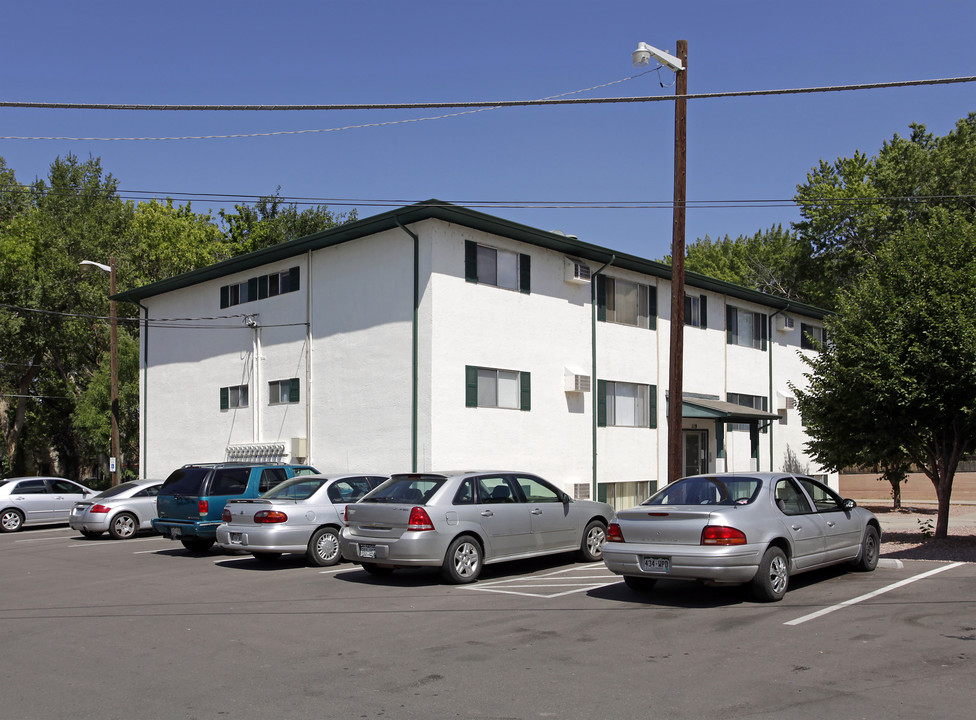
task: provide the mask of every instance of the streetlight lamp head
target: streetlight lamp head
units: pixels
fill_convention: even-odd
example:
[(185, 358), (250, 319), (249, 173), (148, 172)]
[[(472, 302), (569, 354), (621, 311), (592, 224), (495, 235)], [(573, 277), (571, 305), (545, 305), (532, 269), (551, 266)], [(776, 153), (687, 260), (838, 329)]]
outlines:
[(681, 60), (667, 52), (658, 49), (643, 42), (640, 42), (636, 50), (632, 53), (633, 65), (637, 67), (647, 66), (652, 57), (663, 65), (676, 72), (684, 70)]
[(111, 272), (111, 267), (102, 263), (86, 260), (79, 262), (79, 269), (86, 272), (89, 272), (94, 269), (98, 269), (107, 272)]

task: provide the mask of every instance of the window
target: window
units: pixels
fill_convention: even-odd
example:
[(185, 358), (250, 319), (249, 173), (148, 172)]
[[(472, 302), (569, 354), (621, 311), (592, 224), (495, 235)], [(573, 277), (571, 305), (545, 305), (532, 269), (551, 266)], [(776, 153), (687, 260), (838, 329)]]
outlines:
[(731, 306), (727, 306), (727, 343), (731, 344), (765, 350), (768, 336), (767, 318), (765, 314), (745, 310)]
[(822, 327), (801, 323), (801, 349), (818, 350), (822, 347), (826, 340), (825, 329)]
[(531, 409), (531, 392), (530, 373), (517, 371), (465, 366), (466, 394), (466, 407), (487, 407), (517, 409), (527, 411)]
[(652, 385), (598, 380), (598, 426), (657, 428), (656, 410), (656, 387)]
[(844, 511), (844, 502), (841, 497), (827, 486), (806, 477), (796, 478), (812, 499), (816, 510), (818, 513)]
[(465, 244), (465, 277), (467, 281), (482, 284), (492, 285), (528, 294), (530, 290), (530, 256), (486, 246), (467, 240)]
[(602, 321), (635, 326), (650, 329), (656, 329), (657, 302), (656, 297), (656, 287), (615, 278), (599, 275), (597, 279), (597, 318)]
[(705, 295), (695, 296), (685, 295), (684, 324), (688, 326), (707, 329), (707, 299)]
[(783, 512), (788, 515), (797, 515), (810, 513), (811, 510), (808, 502), (796, 484), (793, 479), (781, 479), (777, 481), (775, 489), (776, 506)]
[[(727, 398), (727, 402), (757, 410), (768, 411), (768, 398), (764, 396), (755, 396), (747, 394), (735, 393), (728, 393)], [(749, 431), (749, 423), (729, 423), (727, 427), (729, 431)], [(761, 432), (766, 432), (766, 428), (762, 427)]]
[(243, 408), (248, 406), (248, 385), (233, 386), (220, 388), (220, 409), (223, 410), (237, 408)]
[(45, 481), (41, 479), (42, 480), (35, 480), (21, 481), (11, 492), (11, 494), (47, 494), (49, 490)]
[(552, 486), (535, 477), (520, 475), (516, 477), (516, 481), (520, 487), (526, 501), (530, 503), (559, 503), (563, 502), (563, 494)]
[(284, 482), (288, 479), (287, 474), (284, 468), (267, 468), (262, 470), (259, 480), (258, 493), (264, 493), (270, 490)]
[(220, 468), (215, 471), (206, 494), (211, 496), (234, 495), (238, 495), (243, 494), (246, 490), (250, 474), (250, 469), (245, 467), (243, 468)]
[(273, 381), (269, 383), (269, 404), (298, 403), (300, 398), (300, 383), (298, 378), (292, 378), (287, 380)]
[(220, 290), (220, 307), (225, 308), (290, 292), (297, 292), (300, 288), (300, 267), (294, 267), (287, 270), (250, 278), (243, 282), (222, 286)]

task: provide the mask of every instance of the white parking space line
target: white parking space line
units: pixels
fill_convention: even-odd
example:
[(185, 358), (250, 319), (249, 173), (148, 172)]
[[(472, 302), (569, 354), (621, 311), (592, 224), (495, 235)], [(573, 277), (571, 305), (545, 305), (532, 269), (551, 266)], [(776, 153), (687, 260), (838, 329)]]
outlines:
[(841, 609), (864, 601), (912, 583), (965, 564), (961, 562), (954, 562), (892, 584), (861, 596), (837, 604), (784, 623), (786, 625), (795, 626)]
[[(607, 571), (603, 566), (597, 566), (591, 572), (586, 568), (574, 567), (534, 576), (484, 582), (462, 586), (467, 590), (505, 594), (510, 594), (550, 599), (574, 593), (584, 592), (606, 586), (620, 581), (620, 577)], [(559, 592), (544, 591), (555, 588), (570, 588)], [(580, 575), (566, 575), (566, 573), (584, 573)], [(528, 590), (539, 590), (542, 592), (532, 592)]]
[[(117, 546), (116, 541), (87, 541), (70, 545), (67, 547), (106, 547)], [(152, 541), (159, 539), (154, 537), (149, 537), (145, 538), (132, 538), (124, 542), (133, 543)]]

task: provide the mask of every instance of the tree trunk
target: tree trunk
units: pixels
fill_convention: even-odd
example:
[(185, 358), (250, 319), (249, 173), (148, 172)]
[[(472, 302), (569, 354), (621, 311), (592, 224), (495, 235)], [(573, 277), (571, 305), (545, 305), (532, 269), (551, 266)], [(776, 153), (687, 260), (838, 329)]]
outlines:
[(891, 486), (891, 494), (893, 502), (892, 509), (901, 509), (902, 505), (901, 498), (901, 480), (893, 477), (888, 477), (888, 480)]

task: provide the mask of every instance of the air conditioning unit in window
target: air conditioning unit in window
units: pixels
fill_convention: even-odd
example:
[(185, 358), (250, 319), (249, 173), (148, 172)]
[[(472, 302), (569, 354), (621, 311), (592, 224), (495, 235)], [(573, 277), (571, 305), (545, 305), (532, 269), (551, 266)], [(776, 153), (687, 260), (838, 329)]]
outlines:
[(786, 332), (793, 330), (795, 326), (795, 319), (791, 316), (781, 314), (777, 316), (777, 328), (779, 331)]
[(590, 378), (588, 375), (572, 374), (567, 374), (565, 388), (566, 392), (590, 392), (591, 388)]
[(591, 268), (587, 265), (577, 261), (567, 260), (566, 265), (566, 281), (569, 282), (581, 284), (589, 283), (591, 280)]

